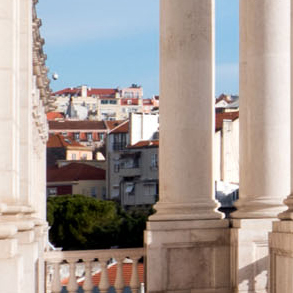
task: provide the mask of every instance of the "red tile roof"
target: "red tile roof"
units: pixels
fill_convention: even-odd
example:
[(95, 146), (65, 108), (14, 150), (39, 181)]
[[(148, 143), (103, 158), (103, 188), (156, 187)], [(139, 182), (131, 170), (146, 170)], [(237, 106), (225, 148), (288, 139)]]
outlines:
[(143, 105), (145, 106), (149, 105), (153, 105), (154, 103), (152, 99), (143, 99)]
[(140, 141), (133, 145), (127, 147), (130, 148), (136, 148), (153, 147), (158, 147), (159, 145), (159, 140), (144, 140)]
[[(125, 99), (121, 99), (121, 105), (127, 106), (138, 105), (139, 99), (137, 98), (130, 98), (132, 99), (128, 98), (123, 98)], [(128, 101), (132, 101), (131, 102), (129, 105)]]
[(49, 129), (52, 130), (106, 130), (106, 127), (104, 121), (87, 121), (89, 120), (81, 121), (73, 121), (67, 120), (65, 121), (49, 121)]
[(91, 88), (91, 90), (88, 89), (88, 94), (89, 96), (94, 95), (105, 96), (110, 95), (114, 95), (115, 97), (115, 95), (118, 91), (118, 89), (105, 89)]
[(66, 137), (66, 139), (63, 135), (59, 134), (50, 134), (47, 143), (47, 148), (58, 148), (70, 146), (83, 147), (85, 147), (73, 139), (71, 139)]
[(109, 121), (104, 121), (104, 122), (106, 126), (109, 131), (113, 130), (115, 128), (125, 121), (126, 120), (107, 120)]
[(47, 171), (47, 182), (57, 182), (68, 181), (91, 180), (105, 180), (105, 170), (81, 163), (72, 163), (65, 166), (59, 168), (57, 167), (48, 168)]
[[(87, 96), (91, 96), (94, 95), (99, 96), (105, 98), (110, 97), (115, 98), (115, 95), (118, 91), (118, 89), (112, 88), (108, 89), (102, 88), (87, 88)], [(54, 95), (73, 95), (78, 94), (76, 95), (81, 95), (81, 88), (68, 88), (58, 91), (52, 94)]]
[(216, 113), (216, 121), (215, 130), (218, 131), (222, 129), (223, 124), (223, 120), (231, 120), (233, 121), (239, 118), (239, 111), (234, 111), (236, 112), (230, 112)]
[(47, 114), (47, 118), (48, 122), (49, 120), (62, 119), (64, 118), (64, 114), (60, 112), (48, 112)]
[(128, 133), (129, 131), (129, 120), (127, 120), (125, 121), (118, 126), (114, 128), (114, 129), (109, 132), (112, 133)]
[(230, 103), (234, 102), (235, 101), (235, 97), (237, 96), (234, 96), (222, 94), (216, 99), (216, 104), (223, 100), (229, 104)]
[[(126, 263), (124, 264), (123, 265), (123, 274), (125, 285), (126, 286), (128, 286), (130, 282), (132, 270), (132, 263)], [(109, 282), (111, 286), (114, 286), (115, 282), (116, 274), (117, 270), (117, 266), (116, 264), (111, 266), (108, 269), (108, 274)], [(142, 263), (139, 263), (138, 266), (138, 270), (140, 284), (144, 282), (144, 268)], [(93, 282), (96, 286), (99, 284), (101, 276), (101, 271), (93, 276)]]
[[(132, 263), (124, 263), (123, 266), (123, 272), (124, 282), (125, 286), (129, 286), (132, 272)], [(110, 285), (110, 286), (114, 286), (117, 270), (117, 264), (113, 264), (115, 265), (110, 265), (108, 268), (108, 277)], [(138, 263), (138, 269), (139, 281), (140, 283), (144, 283), (144, 266), (142, 263)], [(98, 287), (101, 277), (101, 272), (98, 272), (92, 276), (93, 285)], [(62, 280), (62, 285), (67, 285), (68, 283), (68, 278), (66, 278)], [(83, 280), (79, 282), (78, 281), (79, 287), (83, 285), (84, 280)]]

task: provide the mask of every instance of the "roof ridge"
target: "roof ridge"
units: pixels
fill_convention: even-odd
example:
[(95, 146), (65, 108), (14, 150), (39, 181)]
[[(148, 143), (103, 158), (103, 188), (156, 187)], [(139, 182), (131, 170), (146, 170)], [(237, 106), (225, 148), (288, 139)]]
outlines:
[(119, 128), (128, 122), (129, 122), (129, 119), (126, 120), (120, 124), (118, 125), (109, 132), (109, 134), (115, 130), (119, 129)]

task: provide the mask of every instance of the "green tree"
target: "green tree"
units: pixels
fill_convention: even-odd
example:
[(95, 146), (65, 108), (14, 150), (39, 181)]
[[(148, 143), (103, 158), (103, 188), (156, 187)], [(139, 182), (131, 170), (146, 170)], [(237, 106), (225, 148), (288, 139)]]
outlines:
[(143, 246), (143, 234), (148, 216), (152, 213), (152, 209), (137, 209), (128, 211), (124, 211), (117, 202), (109, 201), (103, 201), (81, 195), (65, 195), (67, 196), (49, 197), (47, 203), (47, 219), (51, 227), (49, 232), (50, 240), (56, 247), (61, 247), (65, 250), (88, 249), (105, 249), (113, 246), (124, 247), (139, 247)]

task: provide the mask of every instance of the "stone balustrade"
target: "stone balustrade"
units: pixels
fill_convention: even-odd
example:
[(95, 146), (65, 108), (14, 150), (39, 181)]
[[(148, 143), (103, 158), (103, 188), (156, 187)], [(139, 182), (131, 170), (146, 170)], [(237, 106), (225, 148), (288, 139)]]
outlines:
[[(129, 287), (132, 293), (142, 293), (144, 286), (142, 265), (144, 264), (139, 261), (145, 257), (145, 250), (142, 248), (133, 248), (131, 249), (88, 250), (82, 251), (50, 251), (45, 253), (45, 259), (47, 272), (46, 289), (46, 293), (58, 293), (63, 292), (63, 287), (66, 287), (67, 292), (71, 293), (76, 292), (81, 289), (86, 293), (96, 292), (97, 287), (101, 293), (106, 293), (112, 285), (118, 293), (122, 293), (125, 287)], [(131, 273), (128, 274), (129, 269), (131, 269)]]

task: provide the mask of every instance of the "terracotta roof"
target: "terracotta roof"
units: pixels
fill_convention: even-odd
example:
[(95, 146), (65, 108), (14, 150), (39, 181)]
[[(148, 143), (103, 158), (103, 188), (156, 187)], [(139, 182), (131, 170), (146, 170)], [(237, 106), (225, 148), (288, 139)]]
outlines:
[(110, 133), (128, 133), (129, 131), (129, 120), (127, 120), (125, 121), (118, 126), (111, 130)]
[[(87, 91), (87, 96), (97, 95), (98, 96), (103, 96), (103, 98), (110, 96), (115, 97), (115, 95), (118, 91), (118, 89), (112, 88), (108, 89), (102, 88), (89, 88), (88, 86)], [(54, 95), (75, 95), (73, 94), (81, 95), (81, 88), (68, 88), (58, 91), (52, 94)]]
[(103, 96), (112, 95), (116, 96), (114, 95), (119, 91), (116, 89), (105, 89), (91, 88), (91, 90), (88, 89), (88, 94), (89, 96), (93, 95), (97, 95), (101, 96), (101, 95)]
[(62, 136), (64, 135), (58, 134), (50, 134), (47, 143), (47, 148), (58, 148), (70, 146), (83, 147), (85, 147), (82, 145), (75, 140)]
[(59, 168), (57, 167), (48, 168), (47, 171), (47, 182), (56, 182), (68, 181), (91, 180), (105, 180), (105, 170), (91, 166), (87, 164), (79, 163), (72, 163), (65, 166)]
[(48, 112), (47, 114), (47, 118), (48, 122), (49, 120), (62, 119), (64, 118), (64, 114), (60, 112)]
[(230, 112), (216, 113), (216, 121), (215, 130), (218, 131), (222, 129), (223, 124), (223, 120), (231, 120), (233, 121), (239, 118), (239, 111), (234, 111), (236, 112)]
[(235, 95), (231, 95), (221, 94), (216, 100), (216, 104), (223, 100), (229, 104), (233, 102), (239, 98), (239, 97)]
[(104, 121), (90, 121), (86, 120), (82, 121), (73, 121), (67, 120), (65, 121), (49, 121), (49, 129), (52, 130), (106, 130), (106, 127)]
[(126, 120), (106, 120), (108, 121), (104, 121), (105, 125), (106, 125), (107, 129), (111, 131), (112, 130), (118, 126)]
[(152, 99), (143, 99), (143, 105), (153, 105), (154, 103)]
[[(127, 105), (127, 106), (138, 105), (138, 103), (139, 99), (137, 98), (124, 98), (122, 99), (121, 100), (121, 105)], [(131, 102), (129, 105), (128, 102), (128, 101), (132, 101)]]
[(144, 140), (140, 141), (133, 145), (127, 147), (130, 148), (136, 148), (153, 147), (158, 147), (159, 145), (159, 140)]
[[(124, 263), (123, 266), (123, 272), (124, 282), (125, 286), (129, 286), (132, 272), (132, 263)], [(108, 268), (108, 278), (110, 285), (110, 286), (114, 286), (115, 282), (116, 275), (117, 269), (117, 264), (113, 264), (115, 265), (110, 265)], [(139, 281), (140, 283), (144, 283), (144, 266), (142, 263), (138, 263), (138, 269)], [(98, 272), (92, 276), (93, 285), (98, 287), (101, 277), (101, 272)], [(62, 285), (67, 285), (68, 283), (68, 278), (66, 278), (62, 280)], [(83, 285), (84, 280), (83, 280), (79, 282), (78, 281), (79, 287)]]

